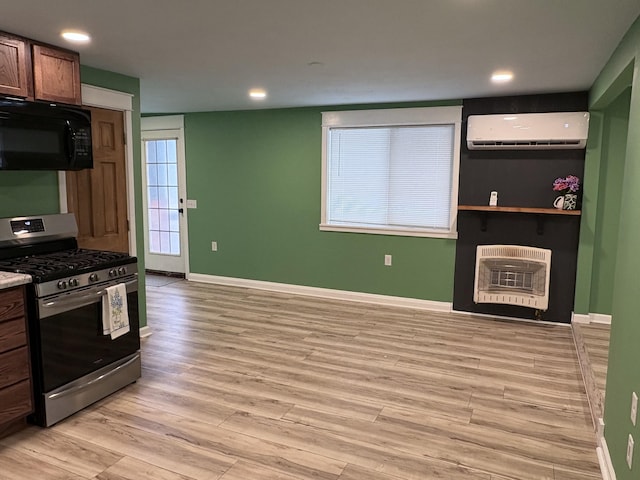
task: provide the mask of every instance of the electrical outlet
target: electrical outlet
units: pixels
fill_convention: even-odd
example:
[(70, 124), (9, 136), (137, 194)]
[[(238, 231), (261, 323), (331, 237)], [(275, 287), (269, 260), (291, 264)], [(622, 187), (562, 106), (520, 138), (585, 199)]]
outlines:
[(628, 440), (628, 444), (627, 448), (626, 457), (627, 464), (630, 470), (632, 467), (633, 454), (634, 446), (634, 442), (633, 438), (631, 434), (629, 434)]
[(636, 393), (637, 392), (632, 392), (631, 412), (630, 415), (631, 421), (634, 426), (636, 425), (637, 414), (638, 406), (638, 397)]
[(384, 258), (384, 265), (387, 266), (391, 266), (392, 264), (392, 255), (385, 255)]
[(217, 242), (216, 241), (212, 241), (211, 244), (211, 250), (215, 252), (216, 251), (218, 250)]
[(189, 199), (187, 199), (186, 203), (186, 207), (190, 209), (196, 209), (197, 207), (197, 200)]

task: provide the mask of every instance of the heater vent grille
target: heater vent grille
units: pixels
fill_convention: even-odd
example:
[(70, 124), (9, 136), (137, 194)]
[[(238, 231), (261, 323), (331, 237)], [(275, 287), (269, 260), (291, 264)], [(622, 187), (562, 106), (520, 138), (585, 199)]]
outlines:
[(484, 245), (477, 247), (474, 293), (474, 302), (518, 305), (541, 310), (548, 310), (548, 296), (551, 260), (551, 250), (517, 245)]

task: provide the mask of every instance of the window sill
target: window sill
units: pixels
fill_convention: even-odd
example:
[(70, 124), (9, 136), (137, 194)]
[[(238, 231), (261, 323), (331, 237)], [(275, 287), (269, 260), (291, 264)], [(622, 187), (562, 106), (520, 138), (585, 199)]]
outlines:
[(450, 232), (428, 231), (417, 229), (389, 229), (369, 227), (341, 226), (336, 225), (320, 224), (319, 229), (322, 231), (328, 231), (350, 233), (358, 233), (384, 235), (399, 236), (406, 236), (432, 238), (457, 239), (458, 235), (457, 232)]

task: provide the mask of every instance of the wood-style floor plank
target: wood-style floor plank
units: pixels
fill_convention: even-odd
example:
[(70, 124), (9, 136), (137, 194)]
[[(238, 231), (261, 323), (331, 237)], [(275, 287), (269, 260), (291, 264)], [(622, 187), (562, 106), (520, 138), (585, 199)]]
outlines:
[(565, 326), (494, 320), (482, 317), (355, 303), (231, 287), (158, 279), (147, 284), (148, 323), (154, 335), (143, 341), (143, 378), (48, 430), (33, 427), (0, 441), (0, 480), (260, 480), (592, 480), (599, 477), (594, 435), (570, 329)]
[[(84, 442), (52, 430), (32, 426), (0, 441), (0, 445), (7, 446), (19, 450), (32, 456), (34, 461), (46, 463), (81, 476), (92, 477), (100, 473), (123, 458), (124, 454), (114, 452), (90, 443)], [(0, 469), (0, 479), (4, 477)]]
[(0, 449), (0, 479), (5, 480), (44, 479), (49, 480), (86, 480), (89, 476), (79, 476), (44, 460), (41, 461), (37, 458), (19, 449), (4, 447)]
[(124, 457), (115, 464), (96, 476), (94, 480), (191, 480), (191, 478), (165, 469), (160, 468), (148, 463), (136, 459), (132, 457)]
[(595, 376), (597, 386), (600, 390), (604, 399), (606, 387), (610, 334), (610, 325), (606, 324), (593, 324), (579, 324), (590, 361), (590, 366)]

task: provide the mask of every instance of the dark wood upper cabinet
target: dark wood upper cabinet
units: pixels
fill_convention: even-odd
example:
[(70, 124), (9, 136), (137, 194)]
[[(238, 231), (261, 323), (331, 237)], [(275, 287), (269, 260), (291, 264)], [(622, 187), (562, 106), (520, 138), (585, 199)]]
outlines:
[(81, 105), (80, 60), (78, 53), (72, 51), (41, 43), (4, 32), (0, 32), (0, 95), (5, 95), (23, 98), (30, 100), (38, 100), (77, 105)]
[(29, 91), (30, 77), (28, 74), (30, 67), (28, 60), (28, 44), (26, 40), (6, 35), (0, 33), (0, 94), (15, 96), (25, 98), (29, 96)]
[(80, 64), (79, 53), (53, 48), (33, 43), (32, 49), (33, 61), (34, 94), (35, 100), (43, 100), (70, 104), (81, 105)]

